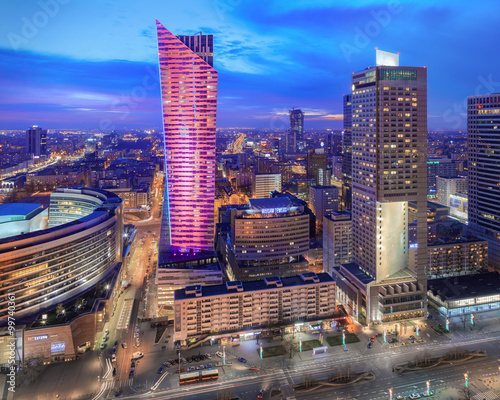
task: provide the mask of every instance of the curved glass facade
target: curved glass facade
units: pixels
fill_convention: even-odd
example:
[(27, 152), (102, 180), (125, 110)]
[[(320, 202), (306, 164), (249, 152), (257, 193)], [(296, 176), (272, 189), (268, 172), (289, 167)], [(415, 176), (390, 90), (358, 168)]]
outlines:
[[(69, 223), (45, 230), (0, 240), (0, 324), (7, 319), (9, 312), (9, 300), (15, 297), (15, 314), (17, 318), (37, 313), (60, 302), (76, 296), (101, 280), (119, 260), (122, 234), (121, 211), (121, 200), (113, 194), (109, 206), (101, 199), (96, 199), (103, 207), (95, 208), (91, 214)], [(77, 197), (75, 193), (72, 202)]]

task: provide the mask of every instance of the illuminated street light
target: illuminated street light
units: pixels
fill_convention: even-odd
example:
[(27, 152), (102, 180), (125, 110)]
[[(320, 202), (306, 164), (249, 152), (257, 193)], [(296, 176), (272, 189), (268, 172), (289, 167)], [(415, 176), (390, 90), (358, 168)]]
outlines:
[(299, 352), (302, 352), (302, 340), (299, 340)]
[(426, 383), (427, 396), (431, 395), (430, 394), (430, 381), (429, 379)]
[(416, 336), (419, 336), (419, 327), (417, 323), (416, 330)]
[(447, 317), (446, 322), (446, 330), (449, 331), (450, 331), (449, 326), (449, 320)]
[(260, 345), (260, 356), (261, 360), (263, 357), (262, 353), (263, 353), (262, 345)]
[(390, 397), (389, 400), (392, 400), (393, 398), (393, 388), (389, 388), (389, 393)]
[(225, 350), (225, 346), (223, 346), (223, 365), (226, 365), (226, 359)]
[(386, 335), (386, 331), (384, 329), (383, 335), (383, 339), (386, 344), (387, 342)]
[(470, 321), (471, 325), (474, 325), (474, 315), (472, 312), (470, 315)]
[(468, 372), (464, 373), (465, 384), (465, 388), (468, 389), (469, 385), (469, 379)]

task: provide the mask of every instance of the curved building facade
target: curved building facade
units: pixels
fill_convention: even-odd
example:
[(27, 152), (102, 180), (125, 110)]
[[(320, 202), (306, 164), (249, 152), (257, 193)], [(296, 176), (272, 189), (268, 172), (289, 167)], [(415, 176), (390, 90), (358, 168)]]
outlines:
[[(113, 193), (96, 189), (75, 189), (59, 188), (54, 193), (56, 199), (65, 197), (76, 204), (82, 204), (92, 196), (96, 199), (96, 205), (90, 213), (81, 209), (83, 217), (43, 230), (6, 238), (0, 240), (0, 325), (7, 319), (10, 299), (15, 298), (15, 310), (16, 320), (41, 312), (46, 309), (76, 296), (106, 277), (116, 263), (121, 261), (123, 226), (122, 200)], [(57, 211), (64, 215), (64, 210), (73, 210), (68, 203)], [(68, 211), (68, 215), (80, 215)]]

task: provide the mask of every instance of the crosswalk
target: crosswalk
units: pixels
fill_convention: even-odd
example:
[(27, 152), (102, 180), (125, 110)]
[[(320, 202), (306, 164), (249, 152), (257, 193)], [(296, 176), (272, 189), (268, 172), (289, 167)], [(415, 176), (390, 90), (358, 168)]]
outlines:
[(498, 400), (498, 396), (490, 390), (482, 393), (479, 393), (473, 396), (473, 399), (478, 400)]

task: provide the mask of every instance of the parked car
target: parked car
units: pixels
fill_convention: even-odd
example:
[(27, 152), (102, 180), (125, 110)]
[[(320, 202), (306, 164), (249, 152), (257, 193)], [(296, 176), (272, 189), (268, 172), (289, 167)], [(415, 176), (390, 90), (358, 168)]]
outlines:
[(123, 349), (126, 349), (127, 348), (127, 344), (126, 343), (122, 343), (121, 345)]
[(179, 373), (177, 374), (184, 372), (185, 371), (184, 368), (180, 367), (182, 368), (178, 368), (176, 371), (176, 373)]
[(132, 359), (138, 359), (143, 357), (145, 355), (141, 352), (136, 352), (132, 354)]
[(375, 336), (372, 336), (370, 340), (372, 342), (376, 341), (375, 340)]
[(211, 369), (213, 365), (214, 364), (210, 363), (206, 365), (207, 370), (208, 369)]
[(414, 335), (410, 335), (409, 338), (409, 340), (416, 340), (416, 337)]
[(116, 347), (114, 347), (112, 353), (114, 356), (116, 353)]
[(202, 359), (202, 361), (206, 359), (206, 357), (204, 355), (200, 355), (198, 356), (201, 361)]
[(219, 351), (218, 351), (214, 354), (217, 356), (221, 358), (223, 357), (223, 353)]
[(250, 370), (258, 370), (260, 369), (256, 366), (252, 366), (251, 365)]
[(159, 373), (157, 374), (162, 374), (163, 372), (164, 366), (163, 365), (161, 366), (160, 367), (157, 372)]
[(116, 374), (116, 368), (117, 367), (113, 368), (113, 376), (117, 375)]
[(118, 345), (118, 341), (115, 341), (114, 345), (115, 349)]
[(378, 333), (374, 336), (379, 337), (383, 336), (383, 334), (382, 333)]
[(215, 364), (216, 366), (217, 367), (223, 366), (223, 363), (222, 362), (218, 362)]
[(212, 356), (211, 355), (207, 353), (206, 355), (205, 353), (205, 357), (208, 359), (212, 359)]
[(116, 354), (112, 354), (112, 362), (116, 362), (117, 361)]
[(107, 345), (103, 342), (102, 344), (101, 342), (100, 349), (103, 350), (106, 346)]
[(408, 399), (412, 400), (419, 399), (422, 397), (417, 393), (415, 393), (410, 395), (409, 394)]
[(371, 342), (369, 342), (367, 348), (368, 346), (368, 349), (372, 348), (373, 343)]
[(422, 397), (430, 397), (434, 395), (435, 394), (434, 391), (430, 390), (432, 391), (429, 391), (429, 393), (426, 392), (422, 393)]
[(196, 367), (192, 366), (190, 367), (189, 367), (187, 371), (189, 372), (197, 370), (196, 369)]
[(237, 359), (238, 361), (242, 363), (246, 363), (247, 361), (245, 358), (241, 357)]
[(205, 368), (204, 365), (200, 365), (196, 367), (196, 370), (203, 370)]

